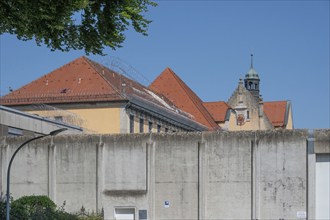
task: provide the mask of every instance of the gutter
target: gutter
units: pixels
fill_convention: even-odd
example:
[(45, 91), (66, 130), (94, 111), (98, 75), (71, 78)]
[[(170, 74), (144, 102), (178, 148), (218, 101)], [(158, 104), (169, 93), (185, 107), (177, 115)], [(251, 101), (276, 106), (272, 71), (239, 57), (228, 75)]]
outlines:
[(140, 110), (159, 118), (166, 118), (167, 121), (172, 121), (173, 124), (176, 124), (181, 126), (188, 130), (195, 131), (206, 131), (209, 129), (206, 127), (196, 122), (191, 119), (177, 113), (164, 108), (149, 102), (138, 97), (129, 96), (129, 101), (126, 106), (127, 109), (129, 107), (134, 108)]

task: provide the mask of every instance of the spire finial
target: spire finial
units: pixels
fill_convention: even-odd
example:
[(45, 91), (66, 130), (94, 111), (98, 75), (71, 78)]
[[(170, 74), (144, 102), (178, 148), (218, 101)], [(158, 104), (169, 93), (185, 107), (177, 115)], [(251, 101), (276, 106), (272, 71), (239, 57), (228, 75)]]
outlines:
[(251, 67), (250, 67), (252, 70), (253, 66), (253, 54), (251, 52)]

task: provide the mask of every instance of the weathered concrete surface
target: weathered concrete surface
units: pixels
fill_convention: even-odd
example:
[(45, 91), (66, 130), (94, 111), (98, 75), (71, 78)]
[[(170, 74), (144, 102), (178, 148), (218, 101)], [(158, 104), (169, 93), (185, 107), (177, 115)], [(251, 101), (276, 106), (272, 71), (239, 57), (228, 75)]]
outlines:
[(330, 138), (328, 130), (315, 130), (314, 137), (315, 137), (314, 152), (317, 153), (329, 153), (330, 151)]
[(206, 147), (207, 163), (205, 169), (207, 173), (205, 181), (207, 185), (204, 196), (206, 197), (204, 207), (205, 205), (205, 219), (249, 219), (251, 215), (251, 145), (250, 147), (251, 134), (243, 132), (238, 133), (234, 132), (227, 132), (223, 133), (207, 133), (202, 137)]
[(78, 210), (83, 206), (95, 210), (96, 208), (96, 198), (97, 174), (96, 165), (97, 153), (96, 148), (100, 138), (97, 136), (90, 136), (84, 135), (82, 136), (67, 136), (64, 138), (60, 138), (56, 140), (54, 145), (55, 149), (55, 165), (53, 168), (55, 174), (49, 177), (52, 181), (53, 186), (55, 186), (55, 193), (53, 198), (56, 203), (61, 204), (66, 200), (66, 207), (71, 210)]
[[(168, 135), (155, 135), (152, 139), (155, 143), (155, 156), (154, 160), (155, 177), (154, 177), (155, 211), (154, 218), (158, 219), (197, 219), (198, 215), (198, 143), (201, 139), (201, 134), (197, 134), (187, 133), (188, 134)], [(170, 203), (168, 208), (165, 207), (165, 200)]]
[(138, 210), (142, 209), (149, 210), (147, 196), (147, 143), (149, 139), (149, 135), (144, 134), (140, 135), (131, 135), (129, 139), (126, 135), (118, 135), (114, 136), (110, 135), (106, 136), (102, 136), (99, 153), (99, 165), (98, 172), (99, 178), (98, 193), (99, 202), (98, 207), (99, 209), (104, 208), (105, 218), (113, 219), (114, 211), (114, 207), (134, 207)]
[(307, 213), (307, 208), (306, 189), (307, 185), (306, 168), (306, 140), (307, 132), (303, 131), (282, 131), (277, 133), (269, 132), (264, 132), (259, 134), (257, 138), (259, 143), (257, 143), (256, 148), (257, 167), (255, 182), (259, 185), (256, 190), (258, 194), (256, 216), (259, 219), (293, 219), (297, 218), (297, 212), (302, 211)]
[[(315, 130), (309, 134), (307, 130), (280, 131), (242, 132), (157, 134), (125, 135), (84, 135), (58, 136), (34, 142), (22, 149), (15, 159), (12, 168), (11, 192), (14, 198), (30, 194), (44, 194), (50, 196), (59, 206), (66, 200), (66, 210), (77, 211), (83, 206), (89, 210), (99, 210), (104, 209), (105, 219), (114, 219), (114, 211), (116, 207), (131, 207), (136, 209), (136, 220), (140, 210), (147, 210), (149, 219), (298, 219), (307, 216), (312, 220), (315, 215), (315, 179), (315, 154), (330, 154), (329, 140), (330, 130)], [(0, 171), (0, 188), (3, 194), (6, 188), (6, 168), (11, 155), (19, 144), (23, 143), (26, 138), (7, 138), (0, 138)]]

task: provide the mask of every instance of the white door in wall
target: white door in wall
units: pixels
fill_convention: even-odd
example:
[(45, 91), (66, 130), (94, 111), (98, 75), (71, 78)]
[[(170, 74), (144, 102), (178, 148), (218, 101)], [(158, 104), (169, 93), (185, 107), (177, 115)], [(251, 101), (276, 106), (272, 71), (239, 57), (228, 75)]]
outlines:
[(114, 212), (115, 218), (117, 220), (135, 220), (135, 208), (129, 208), (123, 207), (125, 208), (120, 207), (119, 208), (115, 208), (115, 214)]
[(330, 219), (330, 154), (317, 154), (316, 157), (316, 174), (315, 189), (316, 187), (315, 206), (316, 210), (315, 211), (315, 219), (317, 220), (321, 220)]

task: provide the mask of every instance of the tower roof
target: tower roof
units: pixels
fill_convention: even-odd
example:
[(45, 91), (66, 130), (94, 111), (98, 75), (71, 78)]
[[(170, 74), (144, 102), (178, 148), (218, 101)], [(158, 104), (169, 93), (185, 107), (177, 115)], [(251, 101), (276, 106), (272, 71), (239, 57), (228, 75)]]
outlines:
[(253, 54), (251, 54), (251, 64), (250, 68), (248, 72), (245, 76), (246, 79), (259, 79), (259, 76), (255, 69), (254, 70), (253, 63)]

